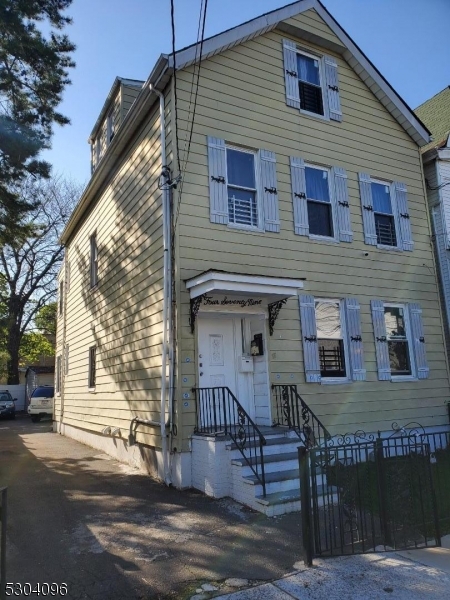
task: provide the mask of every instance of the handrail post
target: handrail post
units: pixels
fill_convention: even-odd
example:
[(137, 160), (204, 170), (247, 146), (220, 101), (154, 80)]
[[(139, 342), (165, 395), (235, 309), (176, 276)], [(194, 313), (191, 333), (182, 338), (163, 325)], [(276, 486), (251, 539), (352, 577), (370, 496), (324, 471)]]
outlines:
[(301, 507), (302, 529), (302, 535), (304, 554), (304, 565), (310, 568), (313, 564), (313, 547), (311, 509), (310, 476), (310, 472), (308, 450), (303, 446), (298, 447), (298, 453), (300, 473), (300, 487)]
[(7, 517), (7, 488), (0, 488), (1, 499), (0, 518), (1, 531), (0, 548), (0, 600), (5, 600), (6, 576), (6, 539)]

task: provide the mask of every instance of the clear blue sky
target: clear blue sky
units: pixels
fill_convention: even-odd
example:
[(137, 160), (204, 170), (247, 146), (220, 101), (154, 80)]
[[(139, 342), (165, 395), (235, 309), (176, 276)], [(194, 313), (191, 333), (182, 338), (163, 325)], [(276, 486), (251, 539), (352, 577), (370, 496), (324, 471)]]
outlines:
[[(56, 129), (51, 150), (43, 156), (54, 165), (54, 170), (81, 182), (86, 182), (90, 175), (90, 157), (87, 139), (116, 75), (145, 80), (160, 54), (171, 52), (170, 0), (74, 0), (69, 12), (74, 22), (66, 31), (77, 46), (75, 57), (77, 65), (71, 74), (72, 85), (67, 88), (61, 108), (62, 112), (71, 119), (71, 125)], [(450, 0), (322, 0), (324, 5), (410, 106), (414, 108), (450, 84), (450, 65), (448, 43), (450, 20)], [(282, 0), (208, 0), (206, 35), (210, 36), (264, 13), (290, 3)], [(200, 0), (175, 0), (177, 49), (196, 41)]]

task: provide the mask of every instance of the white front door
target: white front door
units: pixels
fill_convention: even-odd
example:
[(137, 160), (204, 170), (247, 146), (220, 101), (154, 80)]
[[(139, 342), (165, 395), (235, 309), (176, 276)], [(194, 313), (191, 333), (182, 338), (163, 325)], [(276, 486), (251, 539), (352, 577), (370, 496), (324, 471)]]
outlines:
[(238, 367), (239, 361), (243, 353), (243, 338), (247, 326), (246, 321), (236, 317), (224, 318), (198, 318), (198, 354), (199, 388), (220, 387), (228, 387), (252, 419), (254, 415), (254, 401), (252, 373), (241, 373)]

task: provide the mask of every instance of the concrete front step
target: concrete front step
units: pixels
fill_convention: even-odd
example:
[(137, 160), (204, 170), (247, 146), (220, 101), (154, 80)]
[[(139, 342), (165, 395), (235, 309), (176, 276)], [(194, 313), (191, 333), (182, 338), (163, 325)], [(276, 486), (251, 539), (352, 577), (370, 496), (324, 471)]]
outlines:
[[(263, 448), (263, 454), (265, 459), (270, 455), (297, 451), (298, 446), (302, 445), (299, 439), (285, 437), (275, 437), (267, 439), (267, 443)], [(242, 456), (242, 455), (237, 445), (233, 443), (228, 446), (227, 449), (230, 453), (230, 459), (238, 458)], [(246, 447), (247, 452), (252, 454), (252, 457), (259, 457), (259, 446), (254, 444), (247, 444)]]
[[(256, 504), (261, 506), (259, 510), (268, 516), (277, 516), (288, 513), (301, 510), (300, 495), (300, 489), (268, 494), (264, 498), (261, 494), (255, 497)], [(323, 498), (327, 495), (327, 505), (337, 502), (338, 499), (335, 487), (324, 485), (318, 486), (317, 492), (318, 494), (318, 505), (320, 508), (323, 504)]]
[[(299, 468), (295, 469), (283, 469), (276, 472), (265, 473), (266, 493), (269, 494), (279, 492), (284, 492), (292, 490), (300, 490)], [(255, 486), (255, 497), (262, 494), (263, 490), (262, 485), (256, 476), (253, 474), (242, 478), (243, 482), (249, 485)], [(322, 487), (326, 482), (326, 477), (323, 475), (318, 475), (316, 479), (317, 485)]]

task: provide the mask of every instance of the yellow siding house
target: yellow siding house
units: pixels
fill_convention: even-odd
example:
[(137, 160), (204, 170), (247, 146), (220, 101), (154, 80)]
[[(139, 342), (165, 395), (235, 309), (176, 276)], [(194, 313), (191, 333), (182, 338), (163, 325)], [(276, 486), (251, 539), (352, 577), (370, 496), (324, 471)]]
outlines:
[(318, 0), (301, 0), (207, 39), (203, 45), (198, 91), (195, 84), (200, 52), (196, 45), (178, 51), (175, 57), (162, 54), (146, 82), (117, 79), (91, 135), (93, 175), (61, 238), (66, 247), (58, 328), (59, 386), (54, 419), (57, 430), (139, 467), (178, 487), (195, 487), (215, 497), (230, 496), (271, 516), (299, 508), (296, 446), (320, 444), (325, 436), (361, 430), (387, 435), (394, 421), (403, 427), (414, 421), (433, 431), (448, 427), (449, 380), (441, 311), (419, 148), (430, 142), (428, 130)]

